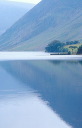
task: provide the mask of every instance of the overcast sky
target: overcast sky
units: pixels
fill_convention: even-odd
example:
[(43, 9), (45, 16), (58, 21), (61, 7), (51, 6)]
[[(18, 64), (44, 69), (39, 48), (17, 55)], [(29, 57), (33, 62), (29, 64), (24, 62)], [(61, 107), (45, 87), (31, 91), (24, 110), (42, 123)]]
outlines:
[(9, 1), (22, 2), (31, 3), (36, 4), (40, 2), (42, 0), (7, 0)]

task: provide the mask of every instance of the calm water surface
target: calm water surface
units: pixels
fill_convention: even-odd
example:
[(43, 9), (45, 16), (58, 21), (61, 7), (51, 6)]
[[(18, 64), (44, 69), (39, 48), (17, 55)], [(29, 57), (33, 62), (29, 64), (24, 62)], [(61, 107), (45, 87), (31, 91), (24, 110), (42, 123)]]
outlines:
[(82, 128), (82, 62), (80, 61), (42, 61), (38, 60), (34, 61), (33, 60), (29, 61), (5, 61), (0, 62), (0, 128)]

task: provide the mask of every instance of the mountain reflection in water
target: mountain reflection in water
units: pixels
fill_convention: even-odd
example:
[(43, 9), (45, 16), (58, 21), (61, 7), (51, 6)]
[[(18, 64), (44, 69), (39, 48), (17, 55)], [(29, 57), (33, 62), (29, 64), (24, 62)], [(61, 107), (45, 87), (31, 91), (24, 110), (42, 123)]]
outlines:
[(29, 88), (29, 87), (36, 91), (40, 96), (43, 101), (47, 101), (48, 102), (48, 106), (61, 117), (61, 119), (65, 121), (67, 123), (74, 128), (82, 128), (82, 62), (76, 61), (34, 61), (30, 60), (32, 61), (14, 61), (0, 62), (1, 67), (5, 68), (4, 69), (18, 80), (22, 82), (25, 86)]

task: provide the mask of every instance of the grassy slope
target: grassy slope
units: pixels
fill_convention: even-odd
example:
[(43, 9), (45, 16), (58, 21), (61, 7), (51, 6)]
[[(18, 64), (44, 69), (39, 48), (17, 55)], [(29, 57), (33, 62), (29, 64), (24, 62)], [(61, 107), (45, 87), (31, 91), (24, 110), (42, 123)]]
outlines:
[(70, 51), (72, 54), (72, 48), (69, 47), (72, 46), (76, 46), (78, 48), (73, 49), (73, 54), (76, 54), (78, 49), (82, 44), (81, 43), (73, 45), (68, 45), (63, 48), (69, 49), (67, 50)]
[(77, 14), (77, 15), (74, 16), (71, 21), (69, 21), (62, 26), (63, 25), (58, 26), (54, 29), (55, 28), (51, 28), (37, 36), (27, 41), (22, 44), (22, 43), (18, 46), (11, 50), (44, 50), (44, 47), (49, 43), (55, 39), (63, 41), (74, 40), (80, 40), (78, 41), (82, 42), (82, 24), (81, 20), (82, 22), (82, 17), (79, 11)]
[(74, 40), (78, 40), (82, 41), (82, 14), (82, 8), (80, 4), (81, 0), (75, 0), (77, 1), (71, 0), (67, 1), (63, 0), (63, 2), (59, 0), (47, 1), (45, 0), (36, 6), (22, 18), (15, 24), (5, 33), (0, 37), (0, 49), (3, 50), (44, 50), (45, 46), (53, 40), (58, 39), (56, 40), (65, 41)]

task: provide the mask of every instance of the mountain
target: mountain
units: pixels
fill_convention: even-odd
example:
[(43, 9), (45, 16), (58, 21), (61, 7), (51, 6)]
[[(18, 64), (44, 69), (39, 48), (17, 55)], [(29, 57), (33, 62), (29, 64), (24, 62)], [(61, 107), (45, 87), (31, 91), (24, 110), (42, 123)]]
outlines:
[(35, 5), (31, 4), (26, 3), (28, 4), (25, 3), (15, 2), (6, 1), (2, 0), (4, 1), (0, 1), (0, 20), (1, 18), (0, 23), (0, 34), (4, 32), (11, 26), (20, 18), (28, 11)]
[(45, 46), (50, 42), (54, 40), (66, 41), (73, 40), (78, 40), (82, 41), (82, 2), (81, 0), (43, 0), (28, 12), (9, 29), (2, 35), (0, 37), (0, 50), (44, 50)]

